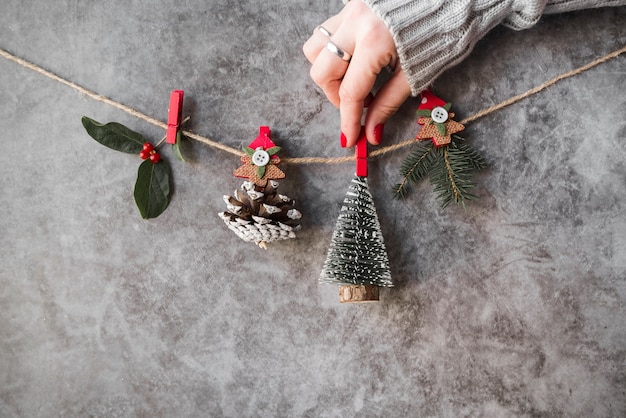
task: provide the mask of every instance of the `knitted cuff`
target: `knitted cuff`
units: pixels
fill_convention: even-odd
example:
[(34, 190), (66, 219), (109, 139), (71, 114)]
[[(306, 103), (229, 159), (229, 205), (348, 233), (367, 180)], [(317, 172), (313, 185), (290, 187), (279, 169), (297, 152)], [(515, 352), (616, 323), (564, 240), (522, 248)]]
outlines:
[(445, 70), (460, 62), (470, 53), (474, 46), (489, 30), (503, 22), (514, 29), (523, 29), (531, 26), (538, 21), (545, 6), (546, 0), (435, 0), (428, 1), (415, 0), (363, 0), (388, 26), (395, 42), (401, 65), (407, 76), (413, 95), (417, 95)]
[(626, 2), (625, 0), (600, 0), (596, 1), (584, 0), (548, 0), (544, 13), (558, 13), (591, 8), (610, 7), (625, 6)]

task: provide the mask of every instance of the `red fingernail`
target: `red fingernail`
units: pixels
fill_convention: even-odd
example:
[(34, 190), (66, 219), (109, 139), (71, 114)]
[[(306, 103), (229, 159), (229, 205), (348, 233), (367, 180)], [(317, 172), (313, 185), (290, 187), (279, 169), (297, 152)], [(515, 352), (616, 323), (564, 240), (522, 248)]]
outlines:
[(346, 148), (347, 144), (347, 140), (346, 136), (342, 132), (340, 136), (340, 144), (342, 148)]
[(382, 138), (384, 131), (384, 124), (379, 124), (375, 126), (374, 131), (374, 139), (378, 145), (379, 144), (380, 144), (382, 140)]

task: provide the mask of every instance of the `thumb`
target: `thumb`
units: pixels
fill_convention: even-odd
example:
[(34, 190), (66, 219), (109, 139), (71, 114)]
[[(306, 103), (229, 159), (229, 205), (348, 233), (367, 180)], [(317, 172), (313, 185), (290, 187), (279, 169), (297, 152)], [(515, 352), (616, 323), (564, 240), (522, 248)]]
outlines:
[(398, 67), (392, 77), (383, 85), (369, 105), (365, 120), (365, 129), (368, 142), (374, 145), (379, 145), (382, 139), (383, 125), (399, 108), (407, 99), (412, 93), (404, 72)]

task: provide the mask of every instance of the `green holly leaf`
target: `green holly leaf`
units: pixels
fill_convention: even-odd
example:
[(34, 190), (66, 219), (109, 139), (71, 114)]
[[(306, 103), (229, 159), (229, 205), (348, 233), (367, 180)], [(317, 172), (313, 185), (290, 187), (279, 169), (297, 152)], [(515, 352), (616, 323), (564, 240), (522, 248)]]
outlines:
[(266, 150), (267, 153), (271, 156), (272, 156), (276, 154), (281, 150), (281, 147), (277, 146), (275, 146)]
[(262, 179), (265, 174), (266, 170), (266, 166), (257, 166), (257, 175), (259, 179)]
[(169, 183), (169, 176), (170, 172), (169, 165), (163, 160), (157, 163), (153, 163), (149, 160), (145, 160), (139, 167), (134, 192), (134, 196), (136, 204), (143, 218), (146, 219), (154, 218), (160, 215), (168, 206), (170, 190)]
[(115, 122), (104, 124), (98, 122), (83, 115), (81, 121), (88, 134), (99, 143), (112, 149), (123, 152), (133, 154), (139, 153), (142, 149), (143, 145), (146, 141), (142, 135), (136, 132), (131, 130), (123, 125)]
[(449, 111), (452, 105), (452, 103), (447, 103), (442, 107), (447, 111)]
[(420, 117), (431, 117), (431, 110), (423, 109), (421, 109), (417, 111), (417, 116)]
[(446, 133), (446, 128), (445, 124), (441, 123), (436, 123), (436, 126), (438, 131), (440, 135), (445, 135)]
[(183, 156), (181, 151), (181, 147), (182, 137), (183, 139), (182, 131), (178, 131), (177, 133), (176, 140), (175, 144), (172, 144), (172, 149), (173, 153), (178, 160), (184, 162), (186, 161)]
[(248, 156), (252, 157), (254, 154), (255, 150), (249, 147), (244, 147), (244, 150)]

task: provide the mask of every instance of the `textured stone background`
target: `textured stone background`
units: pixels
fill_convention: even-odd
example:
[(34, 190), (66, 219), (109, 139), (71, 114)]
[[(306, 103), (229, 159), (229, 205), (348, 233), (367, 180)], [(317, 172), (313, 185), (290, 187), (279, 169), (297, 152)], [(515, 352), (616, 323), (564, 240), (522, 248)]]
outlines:
[[(80, 123), (81, 115), (124, 124), (157, 141), (164, 131), (0, 58), (0, 201), (0, 417), (94, 416), (259, 417), (565, 416), (600, 417), (626, 416), (626, 173), (625, 156), (626, 58), (621, 57), (469, 125), (465, 136), (488, 158), (491, 167), (479, 177), (478, 202), (440, 210), (428, 184), (415, 187), (406, 202), (389, 198), (405, 149), (371, 162), (371, 183), (397, 286), (382, 293), (380, 304), (339, 305), (336, 288), (317, 284), (338, 211), (354, 169), (352, 164), (283, 166), (288, 176), (280, 188), (296, 199), (305, 217), (299, 238), (261, 250), (236, 238), (215, 214), (224, 208), (222, 197), (240, 184), (231, 174), (238, 165), (237, 158), (193, 141), (184, 144), (189, 163), (172, 162), (174, 194), (169, 208), (159, 219), (141, 220), (131, 195), (139, 159), (109, 150), (88, 138)], [(104, 2), (7, 0), (0, 15), (0, 46), (79, 84), (165, 121), (170, 89), (185, 89), (185, 113), (193, 118), (187, 128), (236, 148), (250, 142), (263, 124), (269, 125), (285, 156), (341, 156), (338, 113), (311, 82), (301, 46), (317, 24), (340, 9), (340, 2), (286, 1), (218, 1)], [(495, 29), (464, 63), (444, 74), (433, 88), (441, 97), (453, 102), (460, 119), (626, 44), (626, 9), (620, 8), (546, 17), (529, 32)], [(386, 145), (416, 135), (413, 98), (386, 127)]]

